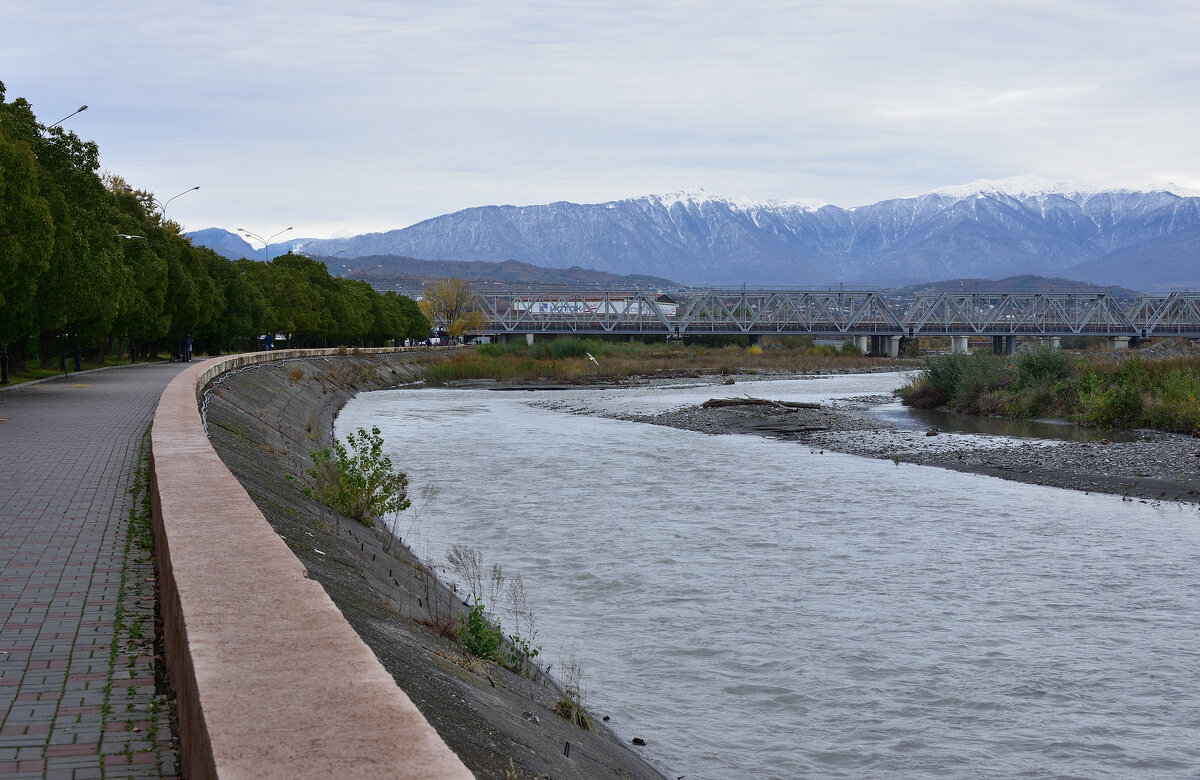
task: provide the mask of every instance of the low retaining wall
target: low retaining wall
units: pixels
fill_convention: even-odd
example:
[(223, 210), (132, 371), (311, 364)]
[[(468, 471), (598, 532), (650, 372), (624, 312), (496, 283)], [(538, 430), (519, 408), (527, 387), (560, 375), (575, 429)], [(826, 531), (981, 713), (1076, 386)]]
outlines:
[(167, 669), (177, 697), (181, 767), (188, 778), (312, 777), (471, 778), (470, 772), (440, 738), (344, 618), (319, 584), (313, 581), (214, 452), (203, 429), (197, 394), (220, 373), (254, 363), (297, 357), (337, 354), (337, 350), (283, 350), (207, 360), (183, 371), (163, 393), (153, 422), (151, 486)]

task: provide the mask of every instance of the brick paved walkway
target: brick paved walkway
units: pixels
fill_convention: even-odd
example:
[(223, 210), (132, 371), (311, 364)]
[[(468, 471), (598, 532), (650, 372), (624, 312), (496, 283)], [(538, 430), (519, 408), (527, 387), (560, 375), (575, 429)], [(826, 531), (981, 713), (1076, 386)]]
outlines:
[(146, 433), (162, 390), (185, 364), (148, 364), (85, 373), (0, 392), (0, 718), (0, 778), (99, 778), (175, 776), (176, 756), (166, 698), (156, 696), (154, 649), (155, 582), (147, 520), (140, 522), (145, 491), (138, 470)]

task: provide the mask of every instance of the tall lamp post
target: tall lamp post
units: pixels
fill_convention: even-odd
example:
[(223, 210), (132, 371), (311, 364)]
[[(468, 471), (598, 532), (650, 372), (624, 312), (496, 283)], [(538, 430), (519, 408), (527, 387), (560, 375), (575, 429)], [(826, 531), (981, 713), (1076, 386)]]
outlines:
[(164, 202), (159, 202), (156, 198), (152, 201), (159, 207), (165, 222), (166, 216), (166, 207), (174, 200), (188, 193), (199, 189), (200, 187), (197, 185), (186, 190), (168, 199)]
[(253, 233), (242, 228), (237, 228), (237, 230), (247, 236), (258, 240), (264, 244), (263, 250), (264, 254), (265, 262), (269, 262), (269, 244), (271, 240), (280, 235), (293, 229), (293, 227), (288, 227), (265, 239), (257, 234)]

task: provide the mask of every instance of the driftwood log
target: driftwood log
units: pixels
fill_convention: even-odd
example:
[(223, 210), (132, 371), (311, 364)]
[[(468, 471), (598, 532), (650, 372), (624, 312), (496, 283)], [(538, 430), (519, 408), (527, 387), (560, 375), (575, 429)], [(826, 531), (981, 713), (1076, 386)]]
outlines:
[(760, 405), (786, 409), (819, 409), (821, 404), (813, 402), (800, 402), (780, 401), (748, 397), (740, 398), (710, 399), (702, 404), (702, 408), (716, 408), (734, 406)]

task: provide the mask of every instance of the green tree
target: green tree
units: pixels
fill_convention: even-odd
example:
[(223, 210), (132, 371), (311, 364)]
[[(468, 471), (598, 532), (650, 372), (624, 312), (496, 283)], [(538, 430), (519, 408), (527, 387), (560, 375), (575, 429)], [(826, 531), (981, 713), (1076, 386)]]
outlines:
[(370, 339), (378, 344), (391, 340), (415, 339), (423, 338), (429, 333), (430, 323), (411, 298), (390, 291), (376, 296), (372, 302), (373, 317), (369, 332)]
[(21, 357), (23, 361), (23, 342), (30, 335), (34, 312), (33, 301), (36, 293), (38, 281), (48, 268), (55, 230), (49, 207), (38, 188), (38, 165), (34, 150), (37, 124), (32, 112), (23, 99), (10, 104), (4, 102), (4, 85), (0, 82), (0, 345), (22, 344)]
[(112, 328), (113, 333), (121, 338), (139, 339), (148, 342), (164, 337), (168, 332), (170, 324), (164, 313), (167, 289), (168, 265), (150, 246), (154, 234), (151, 197), (147, 192), (133, 190), (120, 176), (108, 174), (101, 178), (113, 196), (116, 215), (116, 232), (111, 238), (118, 256), (115, 268), (119, 275), (117, 287), (117, 312)]
[(332, 338), (341, 343), (359, 344), (367, 338), (372, 322), (373, 309), (372, 300), (379, 295), (365, 281), (332, 277), (326, 271), (325, 278), (319, 280), (320, 287), (332, 316), (334, 324)]
[(256, 276), (252, 271), (262, 264), (253, 261), (243, 260), (231, 262), (214, 253), (209, 259), (209, 273), (216, 286), (221, 304), (208, 324), (199, 330), (197, 338), (214, 351), (231, 351), (237, 348), (254, 348), (258, 336), (265, 331), (268, 318), (268, 305), (264, 294)]
[(112, 246), (112, 200), (96, 173), (99, 165), (99, 148), (60, 128), (48, 128), (35, 147), (38, 164), (38, 186), (49, 207), (55, 226), (55, 234), (46, 270), (39, 277), (34, 298), (34, 325), (40, 336), (42, 367), (50, 368), (58, 337), (67, 331), (94, 335), (108, 332), (116, 315), (114, 263), (118, 257)]
[(295, 346), (313, 343), (324, 335), (332, 332), (334, 325), (333, 316), (315, 280), (319, 273), (317, 262), (297, 255), (285, 254), (268, 263), (264, 289), (276, 319), (269, 328), (286, 332), (293, 336)]

